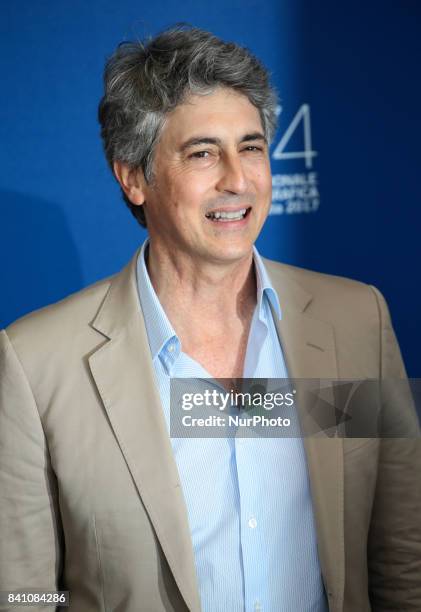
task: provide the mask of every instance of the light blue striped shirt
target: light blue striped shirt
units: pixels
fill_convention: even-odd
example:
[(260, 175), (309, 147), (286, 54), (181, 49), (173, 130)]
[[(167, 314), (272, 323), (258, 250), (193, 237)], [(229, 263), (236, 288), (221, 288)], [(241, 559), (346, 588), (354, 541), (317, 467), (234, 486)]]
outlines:
[[(195, 560), (202, 612), (326, 612), (328, 608), (321, 575), (304, 447), (301, 438), (192, 437), (171, 439), (172, 446), (186, 503)], [(170, 377), (209, 379), (213, 378), (201, 365), (182, 351), (181, 343), (162, 307), (150, 281), (145, 261), (146, 240), (139, 255), (137, 269), (138, 289), (165, 418), (170, 432)], [(281, 313), (278, 297), (271, 283), (258, 252), (254, 248), (254, 260), (257, 284), (257, 303), (250, 330), (244, 366), (244, 378), (278, 379), (288, 377), (285, 362), (269, 304), (280, 319)]]

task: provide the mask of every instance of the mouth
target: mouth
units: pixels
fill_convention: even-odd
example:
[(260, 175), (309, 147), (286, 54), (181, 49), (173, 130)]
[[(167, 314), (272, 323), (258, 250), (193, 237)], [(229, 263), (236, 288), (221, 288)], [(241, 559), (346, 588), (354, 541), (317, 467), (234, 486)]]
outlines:
[(240, 221), (246, 218), (250, 213), (252, 207), (246, 207), (241, 209), (233, 211), (234, 210), (218, 210), (209, 212), (204, 216), (214, 222), (221, 223)]

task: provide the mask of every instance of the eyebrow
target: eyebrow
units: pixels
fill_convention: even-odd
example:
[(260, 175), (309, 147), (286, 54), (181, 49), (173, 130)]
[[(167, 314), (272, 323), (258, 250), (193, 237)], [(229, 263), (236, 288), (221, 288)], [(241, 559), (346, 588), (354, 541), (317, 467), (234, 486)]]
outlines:
[[(222, 143), (221, 139), (205, 136), (197, 136), (189, 139), (180, 145), (180, 151), (182, 152), (189, 148), (193, 146), (209, 144), (214, 145), (220, 146)], [(264, 135), (260, 132), (255, 132), (246, 134), (241, 138), (240, 143), (254, 141), (262, 141), (266, 144), (266, 139)]]

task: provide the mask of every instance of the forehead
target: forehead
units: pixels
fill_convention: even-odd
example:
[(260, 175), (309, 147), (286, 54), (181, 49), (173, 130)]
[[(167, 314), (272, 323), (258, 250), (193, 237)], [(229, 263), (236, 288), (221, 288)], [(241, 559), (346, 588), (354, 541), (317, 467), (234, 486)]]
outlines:
[(241, 138), (245, 133), (256, 132), (264, 132), (259, 112), (246, 96), (231, 89), (219, 88), (212, 93), (205, 95), (191, 95), (168, 115), (160, 140), (167, 142), (171, 141), (175, 144), (181, 142), (198, 134), (217, 137), (223, 140), (229, 138)]

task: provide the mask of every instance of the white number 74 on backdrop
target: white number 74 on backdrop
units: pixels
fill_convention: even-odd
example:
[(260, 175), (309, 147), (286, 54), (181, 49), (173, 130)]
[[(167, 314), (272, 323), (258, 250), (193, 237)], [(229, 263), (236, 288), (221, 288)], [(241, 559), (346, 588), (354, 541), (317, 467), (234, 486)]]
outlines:
[[(310, 106), (307, 104), (303, 104), (294, 117), (275, 149), (271, 157), (276, 160), (304, 158), (305, 162), (306, 168), (312, 168), (313, 158), (317, 155), (316, 151), (312, 150), (311, 133)], [(299, 126), (302, 121), (304, 140), (304, 151), (285, 151), (285, 148), (295, 131)], [(280, 108), (278, 112), (282, 112)]]

